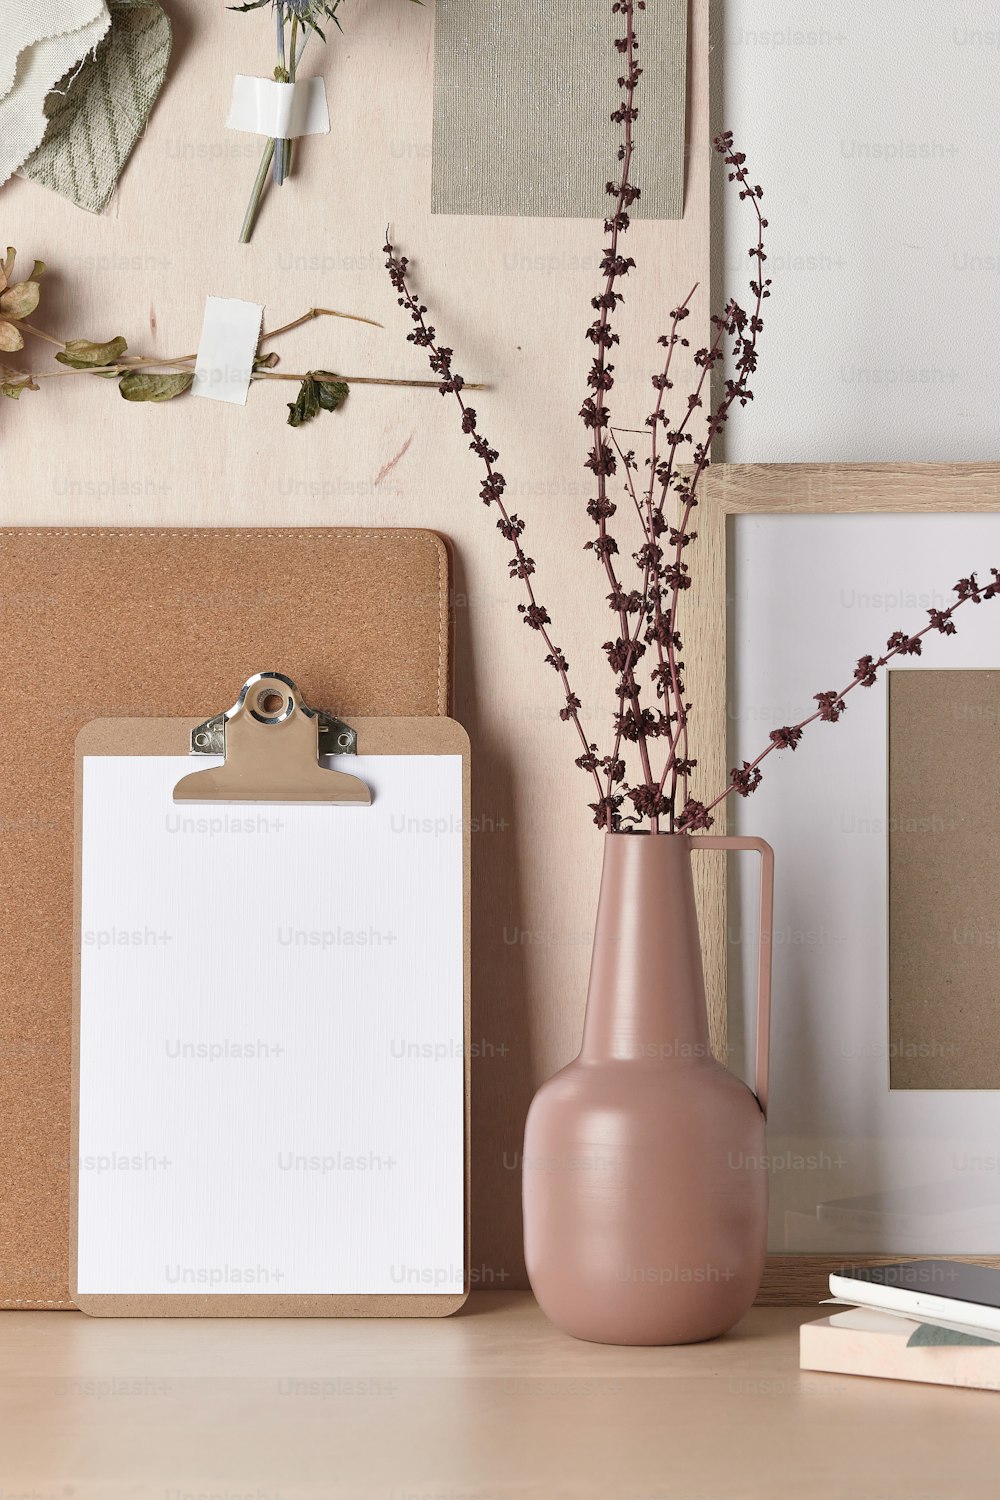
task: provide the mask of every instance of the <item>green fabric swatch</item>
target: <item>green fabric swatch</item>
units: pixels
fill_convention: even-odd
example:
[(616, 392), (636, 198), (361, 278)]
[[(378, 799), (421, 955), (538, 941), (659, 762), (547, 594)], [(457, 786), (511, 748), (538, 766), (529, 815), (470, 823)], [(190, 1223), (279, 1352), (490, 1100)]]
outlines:
[(93, 213), (100, 213), (110, 200), (123, 167), (142, 132), (165, 76), (172, 41), (171, 22), (157, 0), (109, 0), (111, 26), (95, 53), (49, 95), (45, 105), (49, 123), (44, 140), (20, 170), (19, 175), (52, 189)]

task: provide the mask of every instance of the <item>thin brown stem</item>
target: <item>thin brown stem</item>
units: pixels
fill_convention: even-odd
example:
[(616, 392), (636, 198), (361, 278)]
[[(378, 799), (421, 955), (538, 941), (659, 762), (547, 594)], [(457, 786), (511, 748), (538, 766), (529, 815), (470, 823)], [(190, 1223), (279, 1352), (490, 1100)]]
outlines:
[(35, 337), (61, 349), (65, 348), (65, 341), (58, 339), (33, 325), (21, 320), (7, 319), (6, 321), (12, 322), (21, 332), (29, 333)]
[[(691, 517), (697, 502), (698, 483), (710, 462), (712, 444), (723, 427), (735, 402), (749, 400), (749, 380), (756, 367), (756, 351), (763, 301), (769, 294), (763, 272), (764, 253), (763, 236), (766, 223), (760, 211), (758, 190), (748, 185), (748, 177), (742, 158), (729, 153), (726, 164), (736, 166), (733, 178), (741, 184), (741, 197), (750, 197), (757, 221), (757, 242), (752, 252), (756, 265), (756, 278), (751, 287), (755, 298), (752, 316), (743, 323), (734, 304), (730, 302), (724, 315), (717, 320), (717, 333), (702, 364), (702, 372), (679, 432), (683, 430), (692, 411), (701, 405), (701, 393), (708, 375), (717, 362), (724, 334), (729, 331), (737, 335), (738, 378), (727, 383), (726, 394), (710, 417), (705, 438), (696, 451), (694, 469), (685, 489), (685, 500), (677, 532), (673, 569), (674, 575), (668, 619), (669, 638), (673, 644), (679, 639), (678, 621), (679, 617), (683, 555)], [(682, 765), (686, 768), (689, 762), (687, 710), (679, 702), (680, 724), (683, 729), (680, 744)], [(661, 493), (660, 508), (662, 512), (672, 482), (677, 445), (673, 442)], [(674, 741), (660, 784), (662, 789), (668, 772), (672, 773), (672, 788), (679, 782), (676, 772), (678, 743)], [(686, 770), (680, 778), (680, 794), (684, 808), (688, 803), (688, 784)], [(750, 331), (747, 338), (742, 331), (747, 325)]]
[[(671, 388), (670, 373), (674, 351), (680, 339), (678, 330), (681, 322), (686, 318), (697, 287), (697, 282), (682, 303), (674, 310), (667, 340), (667, 352), (662, 372), (657, 384), (658, 392), (654, 409), (647, 421), (651, 429), (649, 465), (650, 477), (644, 496), (646, 511), (645, 526), (648, 543), (654, 559), (653, 604), (653, 634), (657, 650), (658, 666), (657, 686), (666, 701), (665, 669), (669, 675), (676, 733), (671, 733), (668, 755), (668, 762), (675, 765), (677, 741), (682, 732), (686, 735), (686, 722), (677, 664), (672, 642), (668, 640), (667, 663), (664, 662), (663, 639), (665, 633), (662, 611), (664, 580), (662, 558), (652, 500), (657, 475), (658, 457), (658, 438), (666, 392)], [(668, 801), (670, 831), (674, 832), (676, 813), (676, 776), (675, 772)], [(659, 789), (662, 795), (666, 775), (660, 778)], [(641, 618), (636, 625), (637, 633), (641, 623)], [(642, 619), (648, 618), (644, 609)]]
[[(138, 362), (123, 362), (99, 367), (69, 368), (36, 372), (16, 371), (18, 377), (36, 380), (84, 375), (101, 375), (132, 373), (138, 369)], [(414, 388), (437, 389), (440, 383), (434, 380), (405, 379), (350, 375), (330, 372), (336, 380), (349, 385), (370, 385)], [(268, 380), (292, 381), (300, 383), (309, 376), (305, 373), (257, 371), (251, 375), (251, 381)], [(181, 361), (160, 361), (151, 359), (139, 362), (145, 368), (154, 367), (159, 374), (190, 373), (190, 369), (163, 369), (164, 365), (177, 366)], [(470, 390), (488, 389), (485, 385), (469, 384), (466, 388)]]
[[(612, 558), (616, 547), (607, 530), (607, 517), (614, 512), (607, 495), (607, 477), (614, 472), (614, 461), (608, 446), (609, 414), (603, 399), (614, 384), (611, 369), (607, 362), (607, 350), (619, 341), (610, 329), (610, 313), (622, 300), (615, 288), (631, 264), (619, 255), (620, 236), (629, 227), (629, 208), (639, 195), (629, 179), (634, 148), (635, 90), (641, 71), (638, 66), (634, 0), (623, 0), (622, 8), (625, 24), (622, 104), (612, 117), (624, 125), (624, 139), (618, 156), (621, 163), (618, 182), (614, 188), (615, 208), (605, 225), (610, 237), (602, 262), (605, 278), (603, 292), (591, 301), (599, 316), (587, 331), (596, 348), (589, 383), (594, 394), (584, 402), (583, 418), (592, 431), (591, 452), (587, 465), (596, 476), (597, 496), (593, 511), (598, 526), (598, 541), (592, 545), (600, 557), (609, 585), (611, 606), (618, 617), (620, 640), (628, 645), (632, 632), (626, 609), (614, 603), (624, 596)], [(640, 692), (634, 676), (631, 651), (627, 649), (626, 664), (618, 679), (625, 689), (619, 693), (618, 722), (622, 722), (624, 697), (630, 700), (633, 727), (645, 784), (650, 794), (655, 790)]]
[[(613, 793), (613, 777), (617, 767), (621, 746), (622, 728), (626, 691), (626, 678), (624, 674), (631, 671), (635, 660), (638, 641), (638, 632), (644, 615), (650, 585), (651, 565), (651, 556), (648, 552), (644, 570), (642, 594), (643, 606), (638, 615), (636, 629), (633, 634), (629, 626), (627, 651), (623, 673), (618, 690), (618, 707), (616, 719), (616, 734), (612, 754), (608, 762), (606, 779), (607, 789), (606, 793), (609, 803)], [(618, 441), (616, 430), (609, 427), (609, 433), (625, 472), (627, 488), (645, 535), (649, 535), (642, 509), (636, 491), (629, 457), (623, 451)], [(651, 817), (652, 832), (658, 831), (658, 816), (654, 813)]]
[[(731, 772), (731, 784), (700, 810), (699, 826), (708, 826), (704, 819), (719, 805), (746, 783), (747, 774), (757, 771), (762, 762), (776, 751), (785, 748), (794, 749), (806, 728), (818, 720), (837, 721), (843, 711), (844, 700), (858, 687), (873, 685), (876, 677), (892, 659), (900, 656), (921, 654), (921, 641), (932, 631), (950, 634), (947, 626), (955, 612), (970, 601), (978, 603), (1000, 596), (1000, 571), (993, 569), (993, 584), (980, 587), (970, 580), (971, 585), (948, 609), (941, 612), (930, 611), (931, 621), (911, 636), (899, 631), (891, 638), (886, 653), (877, 659), (862, 659), (851, 682), (840, 691), (816, 696), (827, 699), (827, 708), (823, 706), (794, 725), (772, 731), (768, 744), (753, 760)], [(752, 780), (749, 791), (755, 790), (760, 777)], [(834, 712), (831, 716), (829, 709), (831, 702)]]
[[(330, 371), (333, 378), (346, 384), (389, 386), (411, 388), (424, 388), (439, 389), (439, 382), (435, 380), (403, 379), (388, 377), (380, 377), (345, 375)], [(251, 380), (280, 380), (300, 382), (307, 378), (307, 374), (280, 372), (264, 370), (253, 372)], [(488, 389), (486, 385), (469, 383), (465, 388), (469, 390), (478, 391)]]
[(568, 664), (561, 649), (555, 644), (547, 627), (551, 622), (547, 612), (537, 598), (531, 580), (535, 567), (534, 561), (525, 554), (520, 540), (524, 527), (519, 518), (508, 511), (502, 496), (507, 482), (494, 466), (499, 456), (478, 431), (476, 413), (463, 399), (464, 379), (452, 370), (452, 351), (436, 343), (436, 330), (425, 321), (426, 308), (414, 297), (407, 280), (407, 259), (397, 257), (387, 235), (385, 247), (390, 278), (398, 294), (400, 304), (408, 311), (414, 326), (408, 340), (427, 351), (430, 366), (440, 377), (439, 388), (441, 394), (454, 394), (462, 416), (462, 430), (473, 439), (470, 445), (483, 464), (486, 474), (481, 494), (486, 504), (496, 506), (501, 518), (497, 528), (514, 549), (514, 557), (509, 566), (511, 576), (519, 578), (529, 603), (519, 607), (527, 623), (540, 634), (548, 653), (546, 660), (557, 672), (566, 698), (559, 717), (574, 725), (583, 752), (577, 763), (591, 773), (600, 807), (603, 793), (593, 748), (588, 741), (579, 717), (580, 702), (572, 690), (568, 674)]
[(353, 321), (379, 328), (384, 328), (384, 324), (360, 315), (349, 314), (326, 308), (316, 307), (309, 309), (306, 313), (286, 324), (276, 329), (263, 331), (259, 343), (263, 343), (290, 331), (318, 317), (323, 316), (331, 317)]

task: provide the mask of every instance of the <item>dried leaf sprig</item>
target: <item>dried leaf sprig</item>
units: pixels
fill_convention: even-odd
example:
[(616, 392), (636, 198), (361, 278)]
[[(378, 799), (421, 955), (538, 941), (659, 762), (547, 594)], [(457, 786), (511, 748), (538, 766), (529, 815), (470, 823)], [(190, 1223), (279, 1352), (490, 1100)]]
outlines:
[[(640, 77), (635, 21), (645, 0), (612, 0), (624, 32), (614, 43), (622, 61), (620, 104), (610, 118), (620, 129), (617, 179), (606, 184), (614, 205), (606, 221), (601, 287), (590, 303), (595, 315), (585, 333), (594, 350), (581, 415), (587, 434), (586, 466), (594, 485), (586, 510), (597, 532), (586, 544), (602, 569), (616, 629), (603, 648), (615, 680), (614, 740), (609, 755), (585, 737), (564, 654), (552, 644), (549, 613), (538, 603), (532, 583), (536, 563), (522, 549), (523, 522), (504, 508), (505, 479), (496, 467), (499, 455), (477, 429), (477, 417), (461, 396), (465, 385), (409, 283), (407, 258), (398, 255), (386, 234), (386, 266), (400, 302), (414, 323), (407, 338), (426, 352), (442, 393), (457, 397), (470, 447), (486, 468), (480, 498), (501, 510), (497, 527), (514, 548), (508, 571), (526, 587), (528, 602), (518, 606), (526, 624), (541, 633), (549, 663), (559, 672), (564, 694), (563, 719), (572, 722), (584, 749), (575, 763), (593, 778), (598, 799), (590, 805), (598, 828), (690, 832), (712, 826), (712, 810), (734, 793), (749, 796), (762, 781), (761, 762), (777, 749), (795, 749), (806, 727), (817, 720), (839, 721), (853, 687), (870, 686), (893, 656), (919, 654), (927, 631), (954, 634), (953, 611), (966, 602), (982, 603), (1000, 594), (1000, 574), (981, 586), (973, 575), (957, 584), (958, 601), (947, 610), (930, 612), (931, 622), (913, 636), (896, 631), (880, 658), (863, 657), (846, 689), (816, 695), (817, 710), (798, 724), (776, 728), (759, 757), (731, 771), (729, 785), (707, 804), (689, 796), (689, 782), (698, 762), (690, 756), (680, 603), (694, 583), (687, 558), (698, 533), (690, 526), (714, 440), (723, 429), (734, 406), (752, 401), (764, 302), (769, 296), (760, 185), (752, 183), (744, 157), (727, 131), (712, 142), (740, 199), (752, 208), (756, 230), (751, 256), (750, 303), (745, 309), (734, 297), (711, 319), (712, 341), (692, 355), (697, 377), (678, 414), (671, 410), (674, 353), (690, 346), (681, 333), (696, 288), (672, 310), (669, 330), (658, 339), (665, 352), (661, 370), (651, 378), (656, 398), (644, 425), (649, 444), (644, 461), (622, 446), (612, 421), (607, 399), (615, 384), (611, 353), (619, 341), (612, 318), (623, 299), (622, 283), (636, 264), (621, 248), (639, 192), (630, 175), (635, 146), (636, 92)], [(642, 540), (632, 555), (639, 587), (626, 586), (620, 575), (621, 554), (609, 524), (618, 510), (611, 483), (620, 487), (637, 516)], [(642, 776), (629, 785), (624, 746), (634, 745)], [(712, 405), (712, 374), (728, 358), (728, 372)], [(653, 771), (653, 750), (658, 740), (664, 744), (662, 770)]]
[[(102, 342), (86, 339), (63, 340), (27, 321), (39, 306), (44, 263), (35, 260), (31, 275), (18, 283), (11, 280), (16, 252), (10, 246), (0, 266), (0, 355), (17, 353), (25, 347), (25, 335), (55, 347), (59, 370), (27, 371), (0, 363), (0, 393), (17, 400), (24, 390), (39, 391), (39, 381), (69, 374), (85, 374), (116, 380), (121, 398), (134, 402), (164, 403), (186, 393), (193, 383), (196, 352), (174, 357), (130, 355), (123, 335)], [(274, 380), (299, 382), (300, 387), (296, 400), (288, 404), (288, 425), (298, 428), (324, 411), (335, 412), (347, 398), (351, 384), (435, 388), (437, 381), (341, 374), (324, 368), (296, 374), (275, 369), (280, 359), (274, 350), (264, 352), (263, 345), (319, 317), (339, 318), (381, 328), (375, 320), (318, 306), (281, 327), (262, 333), (251, 377), (252, 381)]]
[[(30, 276), (18, 283), (11, 282), (15, 258), (14, 249), (8, 246), (6, 257), (0, 265), (0, 353), (15, 353), (24, 348), (23, 323), (37, 308), (40, 298), (40, 279), (45, 270), (45, 263), (35, 259)], [(3, 394), (17, 399), (24, 389), (37, 389), (29, 374), (17, 372), (8, 373), (3, 369), (1, 390)]]

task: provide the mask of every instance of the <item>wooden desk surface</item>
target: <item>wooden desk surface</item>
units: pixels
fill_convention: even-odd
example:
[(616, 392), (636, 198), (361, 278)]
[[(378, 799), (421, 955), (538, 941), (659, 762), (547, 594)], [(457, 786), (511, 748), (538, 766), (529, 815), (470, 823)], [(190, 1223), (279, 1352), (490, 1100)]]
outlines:
[(291, 1500), (306, 1496), (377, 1500), (561, 1500), (584, 1496), (610, 1500), (973, 1500), (996, 1496), (1000, 1432), (1000, 1395), (799, 1372), (796, 1329), (817, 1309), (755, 1309), (732, 1335), (713, 1343), (676, 1349), (623, 1349), (580, 1343), (560, 1335), (544, 1320), (528, 1293), (474, 1295), (465, 1314), (441, 1321), (96, 1320), (77, 1313), (0, 1313), (0, 1500)]

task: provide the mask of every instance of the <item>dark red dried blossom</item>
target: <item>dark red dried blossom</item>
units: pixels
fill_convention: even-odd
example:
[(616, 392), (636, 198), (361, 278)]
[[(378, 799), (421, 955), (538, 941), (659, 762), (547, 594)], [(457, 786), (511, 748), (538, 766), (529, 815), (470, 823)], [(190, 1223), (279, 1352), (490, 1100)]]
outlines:
[(628, 798), (632, 803), (637, 814), (642, 818), (657, 818), (670, 810), (667, 799), (658, 788), (642, 783), (630, 789), (627, 793)]
[(864, 655), (858, 661), (854, 672), (855, 679), (860, 685), (869, 687), (875, 684), (879, 665), (871, 655)]
[(528, 605), (519, 605), (518, 608), (528, 626), (533, 629), (538, 630), (550, 623), (550, 618), (544, 607), (536, 603)]
[(705, 805), (695, 800), (689, 799), (686, 803), (677, 821), (678, 831), (693, 832), (710, 828), (714, 821)]
[(837, 722), (846, 709), (842, 694), (835, 691), (827, 691), (815, 695), (815, 701), (819, 704), (818, 717), (825, 722)]
[(631, 638), (625, 640), (619, 637), (615, 642), (604, 642), (603, 649), (613, 670), (617, 672), (623, 672), (636, 663), (646, 650), (645, 645)]
[(608, 601), (611, 608), (619, 613), (634, 614), (640, 611), (643, 606), (643, 595), (637, 590), (626, 592), (620, 588), (616, 588), (608, 596)]
[(928, 609), (931, 627), (944, 635), (952, 635), (956, 633), (956, 627), (951, 617), (951, 609), (942, 611), (935, 608)]
[(745, 798), (753, 793), (759, 785), (762, 779), (762, 774), (759, 768), (749, 762), (745, 761), (741, 768), (734, 768), (730, 774), (732, 786), (739, 796)]

